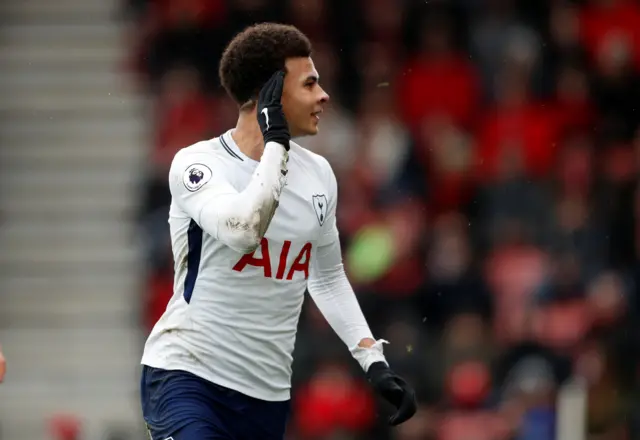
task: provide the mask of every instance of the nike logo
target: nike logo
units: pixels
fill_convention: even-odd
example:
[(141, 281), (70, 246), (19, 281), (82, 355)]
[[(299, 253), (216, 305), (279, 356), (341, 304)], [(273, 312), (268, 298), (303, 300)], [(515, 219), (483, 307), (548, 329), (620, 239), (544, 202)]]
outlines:
[(268, 131), (270, 127), (269, 120), (268, 109), (266, 108), (265, 108), (260, 112), (263, 114), (264, 114), (266, 122), (266, 128)]

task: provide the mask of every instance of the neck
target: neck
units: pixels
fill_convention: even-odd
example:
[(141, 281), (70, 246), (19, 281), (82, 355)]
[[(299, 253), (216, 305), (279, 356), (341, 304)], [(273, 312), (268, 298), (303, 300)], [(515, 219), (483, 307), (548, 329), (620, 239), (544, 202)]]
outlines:
[(261, 159), (264, 149), (264, 140), (257, 121), (256, 110), (256, 106), (251, 110), (241, 110), (238, 119), (235, 129), (231, 134), (240, 151), (248, 157), (257, 161)]

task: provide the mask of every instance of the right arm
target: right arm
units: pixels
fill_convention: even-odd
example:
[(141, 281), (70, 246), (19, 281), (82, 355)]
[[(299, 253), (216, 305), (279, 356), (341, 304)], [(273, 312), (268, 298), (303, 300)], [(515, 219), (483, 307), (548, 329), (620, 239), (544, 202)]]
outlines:
[[(170, 170), (170, 187), (172, 196), (177, 205), (208, 234), (238, 252), (249, 253), (257, 248), (267, 229), (278, 205), (279, 198), (285, 183), (288, 154), (283, 146), (275, 142), (267, 142), (260, 162), (246, 188), (240, 192), (235, 190), (226, 177), (226, 171), (222, 162), (213, 155), (202, 153), (178, 153)], [(195, 185), (190, 179), (193, 171), (197, 174), (202, 172), (202, 178)]]
[(239, 192), (225, 179), (226, 170), (223, 164), (213, 156), (201, 153), (179, 153), (174, 160), (170, 173), (170, 183), (172, 196), (178, 205), (207, 233), (238, 252), (246, 254), (254, 251), (259, 245), (275, 213), (281, 193), (286, 181), (288, 155), (290, 135), (281, 102), (285, 72), (279, 71), (274, 73), (259, 92), (256, 114), (258, 124), (262, 133), (265, 145), (261, 160), (246, 188)]

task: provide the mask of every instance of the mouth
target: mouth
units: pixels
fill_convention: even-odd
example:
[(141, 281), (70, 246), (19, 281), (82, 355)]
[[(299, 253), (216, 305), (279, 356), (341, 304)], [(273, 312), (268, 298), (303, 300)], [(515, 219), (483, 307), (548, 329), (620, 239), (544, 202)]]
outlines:
[(320, 115), (323, 111), (324, 110), (321, 110), (311, 113), (311, 116), (317, 121), (321, 120), (320, 119)]

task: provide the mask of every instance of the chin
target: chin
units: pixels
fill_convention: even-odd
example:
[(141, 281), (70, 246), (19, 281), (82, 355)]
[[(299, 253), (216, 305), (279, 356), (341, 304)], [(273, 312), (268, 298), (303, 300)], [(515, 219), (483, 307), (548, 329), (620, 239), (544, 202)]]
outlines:
[(319, 130), (318, 126), (312, 126), (310, 127), (300, 128), (293, 133), (292, 132), (292, 137), (296, 137), (313, 136), (317, 134), (318, 134)]
[(318, 134), (319, 130), (319, 121), (313, 121), (311, 125), (308, 128), (308, 135), (314, 135)]

